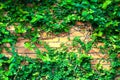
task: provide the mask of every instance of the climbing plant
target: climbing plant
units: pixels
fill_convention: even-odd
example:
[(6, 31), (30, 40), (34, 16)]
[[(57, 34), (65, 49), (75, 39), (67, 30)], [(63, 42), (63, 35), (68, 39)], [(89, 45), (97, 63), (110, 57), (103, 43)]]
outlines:
[(84, 80), (95, 80), (97, 79), (102, 80), (106, 79), (107, 80), (111, 80), (115, 78), (116, 73), (112, 68), (109, 72), (109, 70), (104, 70), (103, 71), (102, 66), (96, 66), (96, 69), (93, 69), (91, 64), (90, 61), (93, 58), (85, 54), (74, 52), (69, 52), (67, 51), (67, 47), (63, 46), (62, 48), (55, 50), (57, 49), (53, 49), (48, 46), (45, 46), (45, 47), (47, 50), (47, 52), (42, 52), (37, 48), (36, 47), (35, 51), (37, 55), (37, 57), (36, 59), (32, 59), (28, 57), (17, 56), (13, 56), (10, 58), (5, 57), (3, 54), (0, 54), (0, 79), (5, 80), (12, 80), (21, 79), (21, 80), (25, 79), (29, 79), (50, 80), (62, 80), (60, 79), (67, 80), (75, 79)]
[[(85, 80), (114, 80), (116, 76), (120, 75), (120, 59), (118, 56), (120, 53), (120, 1), (118, 0), (7, 0), (0, 0), (0, 52), (2, 52), (2, 50), (6, 43), (10, 43), (12, 50), (13, 56), (10, 58), (5, 57), (4, 55), (0, 54), (0, 79), (3, 80), (14, 80), (19, 79), (23, 80), (26, 79), (55, 80), (72, 80), (76, 79)], [(69, 32), (69, 29), (74, 25), (76, 21), (89, 22), (91, 23), (93, 28), (93, 32), (91, 38), (95, 41), (89, 42), (86, 44), (77, 38), (75, 38), (73, 42), (73, 46), (78, 46), (78, 44), (82, 46), (77, 48), (79, 48), (79, 53), (70, 52), (72, 53), (70, 53), (64, 50), (60, 51), (57, 51), (53, 49), (51, 49), (47, 47), (48, 51), (48, 52), (41, 53), (36, 47), (35, 49), (35, 45), (32, 45), (32, 44), (38, 42), (39, 35), (41, 31), (51, 32), (55, 34), (58, 34), (62, 32)], [(95, 42), (101, 42), (105, 44), (103, 47), (100, 47), (101, 51), (105, 54), (109, 54), (109, 58), (108, 58), (111, 62), (111, 69), (108, 71), (101, 68), (94, 70), (91, 67), (90, 61), (91, 59), (87, 54)], [(16, 55), (17, 53), (15, 50), (15, 46), (14, 46), (17, 40), (17, 38), (22, 37), (29, 39), (31, 44), (27, 43), (26, 42), (26, 47), (31, 49), (35, 50), (38, 55), (38, 59), (31, 59), (27, 57), (23, 57)], [(12, 27), (13, 25), (14, 26), (14, 30), (12, 33), (9, 29), (7, 29)], [(81, 53), (81, 49), (84, 50), (85, 54)], [(82, 55), (78, 57), (78, 54)]]

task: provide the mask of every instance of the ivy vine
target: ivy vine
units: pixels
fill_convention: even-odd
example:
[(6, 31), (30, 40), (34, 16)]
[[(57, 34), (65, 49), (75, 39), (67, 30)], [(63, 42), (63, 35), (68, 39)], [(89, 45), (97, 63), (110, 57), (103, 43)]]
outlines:
[[(0, 53), (2, 53), (2, 49), (4, 48), (6, 43), (10, 43), (12, 47), (12, 57), (10, 58), (7, 57), (2, 54), (0, 54), (0, 79), (3, 80), (24, 80), (28, 79), (37, 80), (35, 79), (42, 80), (78, 80), (76, 79), (83, 80), (114, 80), (115, 78), (116, 77), (120, 75), (120, 56), (119, 58), (120, 52), (120, 1), (118, 0), (7, 0), (0, 0)], [(86, 44), (77, 38), (74, 39), (73, 44), (78, 45), (76, 44), (80, 44), (79, 51), (81, 49), (85, 50), (85, 55), (81, 52), (77, 53), (72, 52), (70, 53), (66, 51), (66, 49), (59, 51), (53, 49), (48, 47), (47, 46), (48, 52), (43, 52), (43, 53), (33, 46), (34, 49), (38, 55), (38, 58), (34, 59), (33, 59), (26, 57), (18, 56), (16, 51), (14, 51), (17, 38), (21, 37), (21, 36), (25, 38), (30, 39), (32, 44), (33, 43), (38, 42), (39, 34), (42, 31), (58, 34), (62, 32), (69, 32), (70, 28), (74, 25), (76, 21), (89, 22), (92, 24), (94, 30), (92, 34), (92, 37), (94, 41), (87, 44)], [(101, 42), (105, 44), (103, 47), (100, 47), (101, 51), (105, 54), (109, 54), (109, 60), (111, 60), (111, 65), (110, 63), (111, 68), (109, 71), (105, 70), (100, 67), (96, 69), (97, 70), (92, 69), (90, 61), (92, 59), (87, 54), (95, 42)], [(12, 26), (14, 26), (15, 31), (14, 29), (13, 33), (7, 29)], [(78, 56), (79, 53), (82, 56)], [(30, 46), (29, 43), (28, 46)]]

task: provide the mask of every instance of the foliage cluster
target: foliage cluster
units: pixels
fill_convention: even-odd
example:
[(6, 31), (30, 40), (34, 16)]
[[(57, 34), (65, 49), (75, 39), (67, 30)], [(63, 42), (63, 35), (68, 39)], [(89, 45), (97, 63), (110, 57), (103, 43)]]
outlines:
[(90, 61), (92, 58), (86, 54), (72, 52), (68, 52), (67, 49), (67, 47), (63, 46), (62, 48), (55, 50), (57, 49), (53, 49), (48, 46), (45, 46), (45, 47), (47, 50), (47, 52), (40, 52), (40, 50), (36, 48), (35, 49), (37, 50), (35, 50), (38, 56), (36, 59), (32, 59), (28, 57), (24, 57), (16, 55), (15, 57), (15, 55), (10, 58), (5, 57), (3, 54), (0, 54), (0, 79), (3, 80), (23, 80), (27, 79), (34, 80), (97, 80), (95, 79), (102, 80), (113, 80), (115, 77), (115, 71), (111, 69), (111, 71), (107, 70), (103, 70), (102, 67), (103, 66), (97, 66), (96, 64), (96, 69), (93, 69), (91, 65)]
[[(119, 53), (120, 55), (120, 1), (118, 0), (7, 0), (0, 0), (0, 53), (5, 44), (9, 42), (12, 47), (12, 51), (13, 55), (10, 59), (0, 54), (0, 77), (1, 79), (5, 79), (7, 80), (12, 79), (17, 80), (20, 76), (21, 80), (28, 79), (33, 79), (64, 80), (72, 80), (76, 79), (85, 80), (112, 80), (117, 76), (115, 75), (120, 75), (120, 60), (118, 56)], [(79, 52), (79, 53), (70, 52), (72, 53), (70, 53), (64, 50), (57, 51), (49, 48), (47, 46), (48, 52), (41, 53), (37, 48), (34, 49), (38, 55), (38, 58), (36, 59), (25, 58), (17, 55), (15, 51), (15, 47), (14, 44), (15, 44), (18, 37), (22, 37), (31, 39), (31, 43), (38, 42), (39, 33), (42, 31), (51, 32), (53, 32), (57, 34), (63, 32), (68, 32), (70, 28), (74, 25), (76, 21), (90, 22), (94, 29), (94, 33), (93, 31), (92, 37), (94, 41), (87, 44), (84, 43), (79, 40), (79, 38), (75, 38), (75, 41), (73, 41), (73, 46), (77, 46), (77, 43), (81, 45), (80, 49), (78, 46)], [(108, 71), (99, 69), (95, 70), (91, 69), (90, 59), (91, 58), (86, 55), (81, 53), (81, 49), (85, 50), (85, 54), (86, 53), (91, 49), (93, 43), (98, 42), (99, 41), (105, 43), (104, 47), (100, 47), (101, 51), (105, 54), (108, 54), (109, 56), (108, 60), (111, 60), (111, 69)], [(16, 27), (14, 33), (11, 33), (7, 28), (12, 26)], [(31, 44), (27, 44), (29, 48), (33, 49), (29, 46)], [(78, 54), (82, 55), (78, 57)], [(22, 62), (26, 62), (23, 65)], [(34, 44), (33, 47), (35, 47)]]

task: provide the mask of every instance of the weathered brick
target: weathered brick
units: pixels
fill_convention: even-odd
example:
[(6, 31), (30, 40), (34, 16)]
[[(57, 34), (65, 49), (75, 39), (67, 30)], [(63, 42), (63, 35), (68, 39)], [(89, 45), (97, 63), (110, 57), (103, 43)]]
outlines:
[(74, 26), (70, 29), (70, 33), (76, 32), (80, 32), (84, 34), (86, 31), (87, 31), (85, 27), (79, 26)]
[(70, 33), (77, 31), (74, 29), (74, 25), (70, 30)]
[[(80, 36), (80, 40), (84, 41), (85, 39), (86, 38), (82, 36), (81, 38)], [(75, 37), (70, 36), (70, 41), (74, 41), (73, 40)]]
[(15, 29), (15, 27), (14, 26), (11, 26), (7, 27), (7, 30), (12, 31), (16, 30)]
[(78, 31), (70, 33), (70, 36), (74, 37), (77, 36), (84, 36), (84, 33), (80, 32), (76, 32)]
[[(28, 48), (20, 47), (22, 48), (17, 48), (17, 52), (20, 54), (29, 53), (27, 54), (31, 53), (29, 54), (33, 53), (31, 54), (36, 53), (35, 51), (27, 49)], [(39, 48), (39, 50), (43, 52), (47, 52), (48, 51), (44, 48)]]
[(58, 37), (62, 37), (69, 36), (69, 32), (67, 33), (68, 32), (64, 32), (56, 35)]
[[(8, 51), (6, 51), (5, 47), (3, 50), (2, 48), (2, 53), (8, 53)], [(10, 50), (12, 49), (10, 48), (9, 48)]]
[(2, 53), (6, 53), (8, 52), (4, 49), (2, 49)]
[(120, 52), (118, 55), (118, 58), (120, 58)]
[(80, 26), (80, 25), (84, 25), (84, 23), (79, 21), (76, 21), (75, 25)]
[(3, 54), (7, 57), (11, 57), (13, 55), (10, 53), (1, 53)]
[[(57, 48), (59, 48), (61, 44), (61, 43), (65, 43), (65, 45), (66, 45), (71, 48), (68, 48), (68, 51), (72, 52), (71, 51), (77, 52), (77, 47), (71, 47), (72, 41), (75, 38), (73, 37), (80, 36), (80, 39), (86, 43), (89, 41), (91, 41), (90, 34), (90, 33), (86, 28), (88, 27), (84, 27), (84, 23), (82, 22), (76, 22), (75, 26), (71, 28), (69, 33), (62, 33), (58, 35), (56, 35), (52, 33), (41, 32), (39, 38), (40, 36), (40, 40), (42, 40), (42, 41), (47, 43), (50, 47)], [(16, 46), (16, 50), (18, 51), (19, 55), (26, 56), (33, 58), (36, 58), (36, 56), (35, 52), (26, 48), (24, 48), (24, 43), (30, 40), (22, 38), (18, 38)], [(93, 60), (91, 60), (92, 66), (95, 66), (98, 62), (99, 64), (100, 59), (103, 58), (105, 59), (109, 57), (107, 54), (102, 54), (100, 53), (100, 49), (95, 47), (93, 47), (91, 51), (90, 49), (88, 56), (89, 55), (93, 57)], [(104, 65), (103, 66), (103, 68), (108, 69), (110, 68), (110, 61), (101, 60), (100, 64)], [(38, 46), (41, 51), (46, 51), (47, 53), (47, 51), (44, 47), (43, 49), (43, 45), (37, 44), (36, 43), (37, 48)], [(11, 53), (8, 53), (4, 48), (2, 52), (2, 54), (3, 52), (6, 56), (11, 57)], [(15, 30), (14, 26), (9, 26), (11, 27), (7, 27), (7, 28), (9, 31), (13, 31)], [(97, 47), (102, 46), (104, 46), (104, 43), (99, 43), (99, 41), (96, 45)], [(10, 44), (9, 43), (5, 44), (8, 46), (6, 47), (10, 47)], [(87, 36), (86, 40), (84, 40), (86, 36)], [(120, 54), (117, 56), (120, 57)], [(34, 30), (33, 28), (32, 30)], [(19, 34), (18, 36), (20, 36)], [(29, 7), (29, 4), (28, 5)], [(30, 5), (31, 7), (31, 4)]]
[(78, 49), (76, 48), (70, 48), (69, 47), (68, 52), (78, 52)]
[[(110, 70), (111, 68), (111, 66), (109, 65), (102, 65), (102, 68), (106, 70)], [(90, 66), (94, 69), (96, 69), (97, 66), (96, 65), (92, 65)]]
[(115, 80), (120, 80), (120, 75), (116, 77)]
[(94, 48), (99, 48), (100, 46), (104, 46), (104, 43), (98, 42), (94, 44), (93, 45)]
[(20, 56), (27, 56), (27, 54), (17, 54)]
[(60, 47), (60, 43), (54, 43), (52, 42), (47, 44), (51, 47)]
[(56, 38), (45, 39), (41, 41), (50, 42), (58, 42), (59, 41), (59, 37), (54, 37)]
[(104, 43), (99, 43), (98, 42), (97, 47), (104, 46)]
[(40, 32), (40, 39), (44, 39), (55, 38), (57, 36), (55, 34), (48, 32), (50, 33), (46, 32)]
[(40, 37), (44, 38), (48, 38), (48, 34), (46, 32), (42, 32), (44, 33), (41, 33)]
[(36, 58), (38, 56), (35, 54), (27, 54), (25, 55), (31, 58)]
[(10, 47), (10, 43), (6, 43), (6, 45), (5, 43), (6, 47)]
[(68, 42), (64, 44), (68, 47), (70, 47), (72, 45), (72, 41), (68, 41)]
[(16, 47), (24, 47), (24, 43), (29, 41), (29, 39), (25, 39), (22, 38), (18, 39), (18, 40), (16, 44)]
[(30, 50), (26, 48), (22, 47), (18, 48), (17, 47), (17, 51), (19, 54), (30, 53), (36, 53), (32, 50)]
[(93, 48), (88, 52), (91, 53), (99, 53), (100, 51), (100, 49), (98, 48)]
[(110, 65), (110, 61), (103, 60), (97, 59), (93, 59), (92, 61), (91, 59), (91, 64), (98, 64), (99, 63), (103, 65)]
[(43, 42), (44, 43), (43, 41), (42, 44), (36, 44), (35, 43), (36, 47), (41, 48), (45, 47), (44, 46)]
[(65, 37), (60, 37), (59, 43), (60, 42), (61, 43), (65, 43), (69, 41), (69, 37), (67, 36)]
[(95, 53), (91, 54), (87, 54), (93, 57), (94, 59), (99, 58), (106, 58), (110, 57), (106, 54), (98, 53)]

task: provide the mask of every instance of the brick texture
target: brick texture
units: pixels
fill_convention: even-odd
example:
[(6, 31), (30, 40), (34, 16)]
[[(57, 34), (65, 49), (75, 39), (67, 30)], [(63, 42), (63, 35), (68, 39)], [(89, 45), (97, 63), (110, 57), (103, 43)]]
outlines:
[[(57, 48), (59, 48), (63, 43), (67, 45), (68, 46), (70, 50), (68, 51), (75, 51), (76, 53), (77, 49), (71, 47), (70, 45), (72, 44), (72, 40), (75, 38), (73, 37), (80, 36), (80, 39), (86, 43), (88, 41), (90, 41), (90, 32), (91, 34), (90, 30), (86, 29), (86, 26), (84, 28), (84, 23), (80, 22), (76, 22), (76, 25), (70, 29), (70, 33), (62, 33), (58, 35), (53, 34), (49, 33), (43, 32), (40, 33), (40, 37), (39, 40), (43, 40), (42, 41), (47, 43), (50, 47)], [(93, 68), (97, 63), (101, 62), (99, 63), (102, 64), (104, 68), (110, 69), (110, 62), (104, 61), (106, 60), (99, 60), (102, 58), (107, 59), (108, 57), (109, 56), (105, 54), (101, 54), (100, 50), (98, 48), (94, 47), (93, 46), (92, 50), (88, 51), (90, 52), (87, 54), (93, 57), (93, 60), (91, 60), (92, 65), (93, 63)], [(20, 38), (18, 38), (16, 46), (16, 51), (20, 54), (18, 55), (24, 56), (28, 56), (32, 58), (35, 58), (36, 56), (35, 52), (24, 47), (24, 43), (29, 41), (28, 39)], [(3, 53), (7, 56), (9, 57), (13, 54), (6, 52), (8, 51), (4, 50), (1, 52)], [(40, 46), (42, 45), (36, 44), (42, 52), (43, 51), (47, 51), (42, 47)], [(10, 28), (7, 29), (11, 31), (11, 32), (15, 30), (14, 26), (13, 26)], [(101, 43), (99, 43), (95, 46), (100, 47), (98, 46), (102, 46), (105, 44)], [(87, 29), (88, 28), (92, 29), (91, 28), (90, 24), (88, 27), (87, 25)], [(5, 44), (9, 47), (11, 46), (9, 44)], [(120, 58), (120, 55), (119, 56)]]

